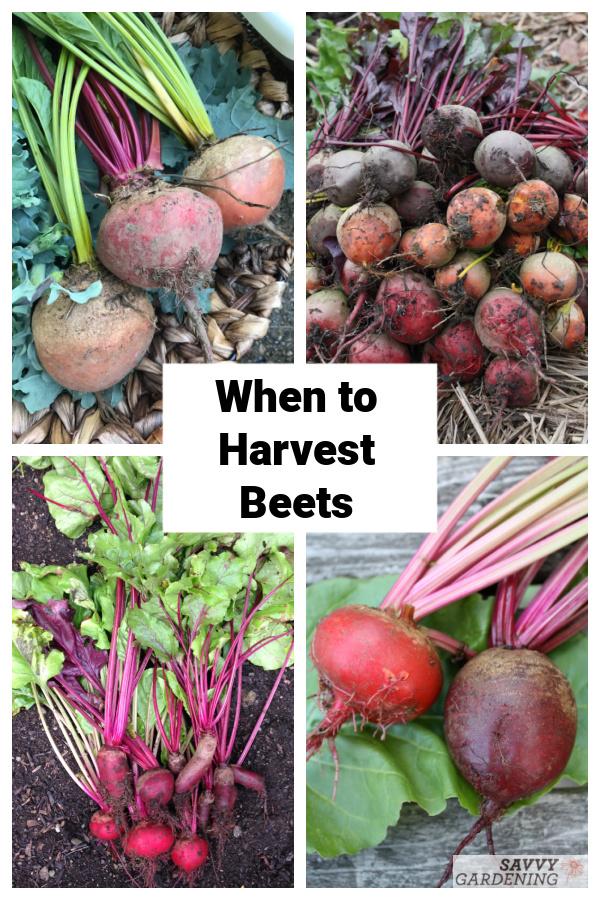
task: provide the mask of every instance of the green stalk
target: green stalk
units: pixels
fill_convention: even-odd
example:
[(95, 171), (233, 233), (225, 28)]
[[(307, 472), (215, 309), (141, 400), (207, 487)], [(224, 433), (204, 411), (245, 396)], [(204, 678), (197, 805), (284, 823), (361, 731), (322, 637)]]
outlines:
[(98, 770), (95, 756), (92, 749), (89, 745), (88, 735), (82, 730), (79, 722), (73, 709), (66, 700), (59, 692), (54, 692), (54, 699), (58, 706), (60, 706), (63, 714), (70, 722), (69, 728), (69, 732), (73, 741), (76, 745), (81, 758), (79, 760), (72, 748), (70, 748), (75, 758), (90, 784), (97, 787)]
[(68, 764), (56, 743), (46, 721), (42, 706), (40, 702), (36, 685), (32, 685), (32, 692), (41, 724), (56, 757), (68, 775), (80, 789), (87, 793), (87, 788), (78, 776), (76, 775)]

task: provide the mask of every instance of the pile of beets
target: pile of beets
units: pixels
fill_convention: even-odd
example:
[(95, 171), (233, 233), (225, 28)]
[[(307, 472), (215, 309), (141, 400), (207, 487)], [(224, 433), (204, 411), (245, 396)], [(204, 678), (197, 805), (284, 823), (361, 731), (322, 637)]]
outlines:
[(351, 146), (322, 146), (311, 154), (307, 167), (309, 221), (307, 227), (307, 359), (311, 362), (390, 363), (437, 363), (440, 384), (483, 381), (487, 393), (498, 407), (526, 407), (536, 400), (546, 349), (554, 346), (571, 352), (585, 343), (587, 324), (587, 267), (578, 261), (587, 240), (587, 166), (553, 142), (532, 141), (514, 129), (486, 132), (479, 115), (467, 105), (449, 104), (436, 107), (422, 121), (418, 151), (381, 133), (347, 143)]

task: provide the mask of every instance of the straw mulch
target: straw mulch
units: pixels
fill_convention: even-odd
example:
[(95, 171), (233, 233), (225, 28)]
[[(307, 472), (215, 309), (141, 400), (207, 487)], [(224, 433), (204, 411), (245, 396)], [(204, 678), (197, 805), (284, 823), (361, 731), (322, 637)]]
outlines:
[[(127, 380), (121, 402), (112, 409), (99, 396), (97, 405), (87, 410), (66, 391), (47, 409), (30, 415), (19, 401), (13, 401), (13, 443), (142, 443), (157, 444), (162, 442), (162, 367), (164, 363), (204, 363), (199, 342), (186, 316), (181, 323), (175, 315), (158, 314), (156, 334), (147, 355)], [(206, 322), (215, 362), (242, 359), (256, 341), (264, 338), (269, 328), (272, 312), (281, 307), (284, 291), (293, 267), (293, 247), (284, 235), (275, 232), (253, 244), (238, 242), (230, 253), (218, 259)], [(231, 13), (164, 13), (161, 26), (174, 42), (190, 39), (196, 47), (208, 41), (215, 42), (221, 51), (236, 50), (241, 65), (252, 69), (254, 82), (262, 99), (257, 103), (262, 113), (279, 118), (291, 115), (292, 111), (287, 85), (273, 77), (265, 52), (251, 44), (241, 18)]]

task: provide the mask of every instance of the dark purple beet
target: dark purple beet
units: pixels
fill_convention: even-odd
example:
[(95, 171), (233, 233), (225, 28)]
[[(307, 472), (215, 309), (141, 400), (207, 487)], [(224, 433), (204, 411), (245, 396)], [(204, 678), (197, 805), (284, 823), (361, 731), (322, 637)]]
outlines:
[[(444, 726), (447, 745), (457, 767), (465, 778), (483, 797), (481, 816), (455, 851), (455, 856), (484, 828), (491, 838), (491, 827), (509, 805), (546, 787), (559, 777), (567, 764), (575, 742), (577, 723), (576, 703), (568, 680), (546, 655), (533, 650), (493, 648), (476, 655), (458, 672), (447, 694), (444, 713)], [(452, 873), (451, 860), (440, 882), (440, 887)]]

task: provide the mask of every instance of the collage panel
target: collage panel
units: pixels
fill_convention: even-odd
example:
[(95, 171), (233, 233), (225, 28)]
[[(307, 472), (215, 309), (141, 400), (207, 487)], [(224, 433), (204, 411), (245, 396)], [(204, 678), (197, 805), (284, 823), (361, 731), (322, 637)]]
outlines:
[(12, 22), (13, 295), (13, 443), (163, 443), (163, 364), (228, 362), (293, 362), (293, 21), (276, 13), (16, 12)]
[(436, 364), (438, 368), (438, 439), (441, 444), (587, 444), (587, 12), (309, 13), (307, 20), (307, 362), (316, 363)]
[(13, 880), (17, 888), (243, 887), (285, 888), (293, 886), (294, 774), (287, 751), (294, 741), (293, 708), (294, 541), (291, 534), (163, 533), (162, 460), (155, 456), (17, 457), (13, 461)]
[[(587, 457), (514, 457), (490, 458), (462, 456), (438, 458), (439, 521), (432, 535), (364, 533), (307, 534), (307, 885), (312, 888), (430, 888), (438, 886), (533, 887), (587, 884)], [(518, 861), (547, 858), (556, 856), (556, 869), (543, 863), (534, 875)]]

